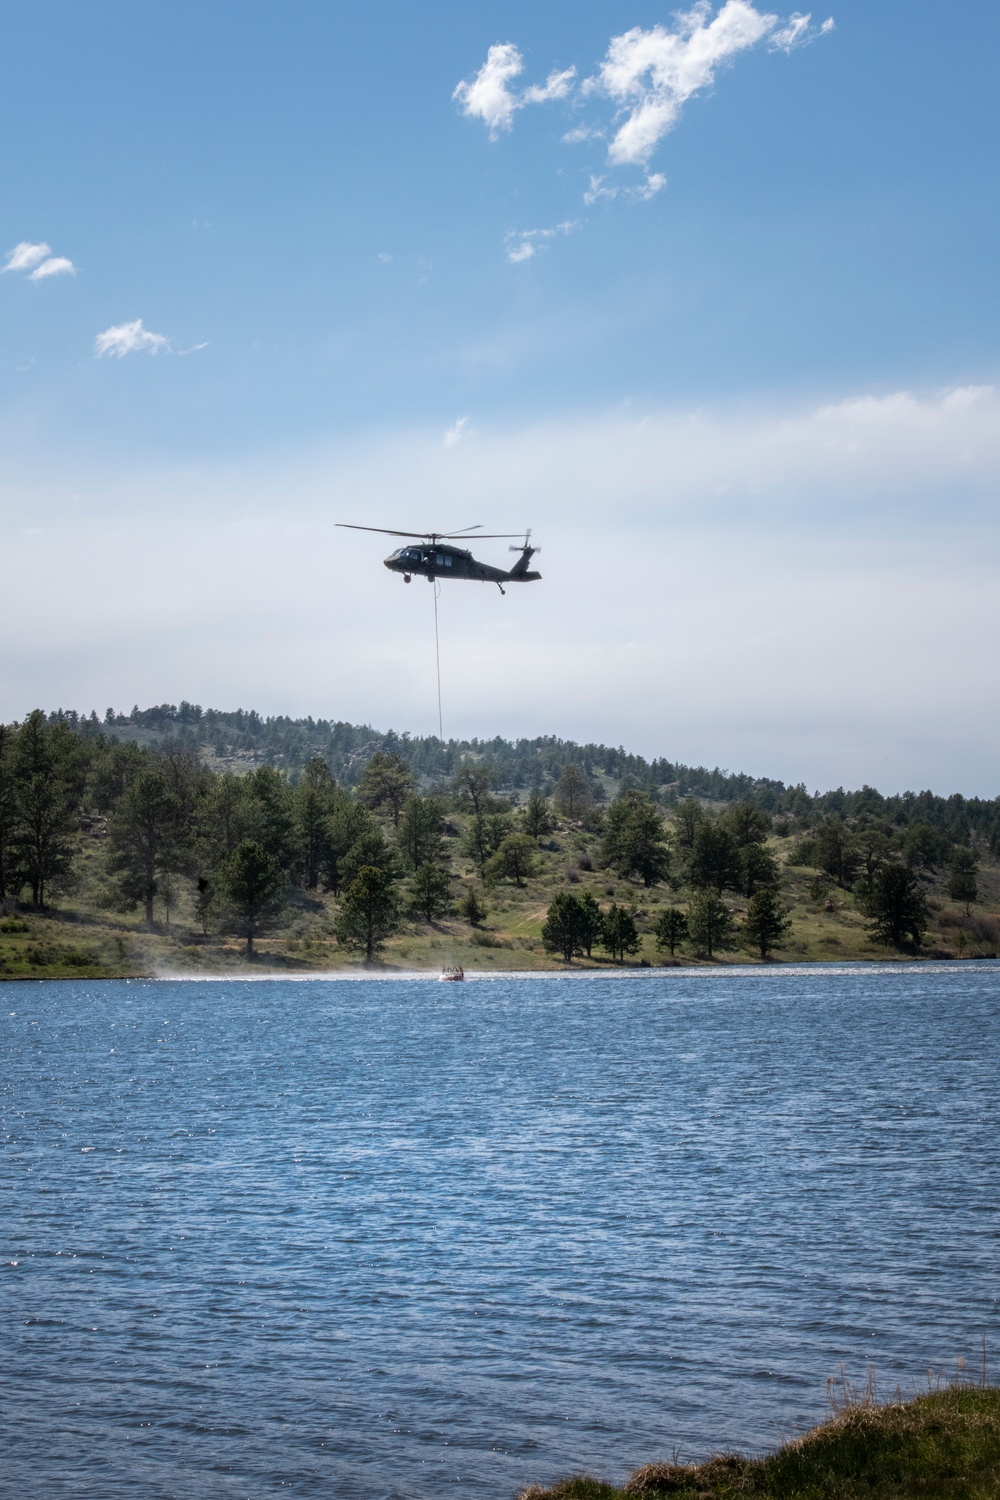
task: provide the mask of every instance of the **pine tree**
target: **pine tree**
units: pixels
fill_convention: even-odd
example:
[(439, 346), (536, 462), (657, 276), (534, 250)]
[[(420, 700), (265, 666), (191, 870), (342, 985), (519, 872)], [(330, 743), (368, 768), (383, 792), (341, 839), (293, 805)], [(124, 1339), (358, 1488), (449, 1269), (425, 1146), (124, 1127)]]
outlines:
[(482, 875), (489, 860), (497, 851), (504, 840), (511, 833), (511, 821), (509, 815), (504, 813), (475, 814), (470, 820), (462, 847), (464, 853), (475, 861)]
[(739, 849), (740, 889), (745, 896), (752, 897), (757, 890), (764, 887), (775, 887), (779, 881), (779, 869), (777, 860), (774, 854), (760, 843), (750, 842)]
[(495, 775), (490, 768), (479, 766), (467, 766), (456, 772), (451, 784), (459, 809), (463, 811), (470, 811), (477, 817), (481, 816), (488, 810), (491, 790), (495, 784)]
[(285, 877), (278, 860), (257, 841), (247, 840), (241, 842), (221, 867), (219, 874), (220, 887), (226, 899), (230, 918), (238, 931), (246, 938), (246, 956), (252, 959), (254, 938), (259, 935), (268, 919), (277, 916), (285, 904)]
[(122, 793), (108, 824), (109, 868), (118, 874), (117, 889), (123, 904), (129, 908), (140, 902), (144, 905), (146, 928), (152, 930), (154, 922), (154, 900), (161, 879), (182, 867), (185, 829), (180, 800), (171, 789), (161, 769), (154, 766), (136, 776)]
[(660, 883), (668, 877), (670, 866), (670, 852), (667, 836), (661, 816), (646, 793), (629, 790), (616, 800), (608, 810), (604, 833), (598, 853), (598, 864), (613, 870), (623, 878), (638, 877), (647, 888)]
[(44, 908), (48, 887), (71, 877), (71, 836), (78, 825), (78, 804), (80, 784), (79, 744), (63, 725), (47, 726), (43, 712), (34, 710), (17, 731), (12, 758), (17, 813), (13, 842), (14, 858), (32, 889), (32, 904)]
[(471, 926), (476, 927), (480, 925), (488, 914), (488, 909), (471, 885), (467, 890), (458, 907), (459, 913)]
[(388, 811), (393, 818), (394, 826), (398, 828), (401, 811), (406, 801), (412, 794), (415, 784), (415, 778), (400, 757), (392, 752), (374, 754), (367, 764), (358, 788), (358, 797), (362, 805), (377, 811)]
[(534, 792), (529, 798), (523, 810), (524, 830), (532, 837), (538, 839), (551, 832), (553, 828), (553, 820), (549, 802), (540, 792)]
[(561, 953), (566, 962), (571, 962), (574, 954), (581, 951), (583, 940), (583, 913), (578, 899), (571, 893), (564, 892), (557, 895), (549, 907), (541, 933), (543, 943), (547, 950)]
[(709, 958), (713, 957), (716, 950), (732, 946), (733, 921), (729, 909), (713, 890), (705, 890), (696, 895), (689, 905), (688, 924), (691, 938), (697, 949)]
[(10, 895), (15, 895), (20, 887), (20, 878), (16, 873), (15, 844), (18, 821), (17, 788), (13, 754), (14, 733), (7, 725), (0, 725), (0, 903)]
[(328, 821), (334, 807), (338, 791), (337, 784), (322, 757), (313, 757), (306, 766), (299, 784), (294, 788), (292, 798), (292, 814), (299, 861), (306, 889), (316, 890), (325, 861)]
[(954, 850), (950, 863), (950, 872), (948, 886), (948, 894), (950, 899), (962, 902), (965, 906), (966, 916), (971, 916), (971, 906), (978, 898), (978, 861), (973, 850), (966, 847), (959, 847)]
[(403, 806), (397, 832), (397, 841), (412, 869), (428, 863), (437, 863), (441, 860), (444, 832), (444, 821), (439, 803), (434, 799), (429, 797), (412, 796)]
[(742, 871), (739, 850), (730, 831), (720, 822), (705, 818), (698, 823), (688, 861), (688, 870), (691, 883), (699, 890), (714, 890), (720, 898), (724, 889), (739, 890), (742, 880)]
[(587, 957), (591, 957), (594, 943), (599, 942), (603, 931), (604, 916), (597, 901), (590, 891), (585, 891), (577, 900), (580, 911), (580, 942)]
[(513, 879), (520, 888), (526, 880), (535, 874), (537, 866), (536, 842), (527, 835), (515, 833), (507, 836), (500, 845), (495, 854), (487, 861), (484, 872), (487, 880)]
[(429, 923), (437, 917), (447, 914), (450, 908), (450, 879), (447, 873), (434, 863), (426, 862), (418, 866), (410, 884), (411, 903), (413, 909), (423, 915)]
[(344, 792), (339, 791), (326, 821), (323, 854), (323, 876), (326, 887), (336, 896), (340, 894), (341, 888), (360, 865), (369, 861), (352, 857), (352, 851), (361, 850), (363, 842), (367, 840), (384, 848), (385, 839), (373, 817), (366, 809), (350, 799)]
[(575, 764), (568, 764), (564, 768), (556, 788), (555, 800), (558, 810), (570, 820), (580, 820), (590, 808), (593, 798), (590, 781), (583, 769)]
[(399, 926), (399, 899), (392, 879), (383, 869), (373, 866), (363, 866), (348, 885), (344, 893), (335, 926), (336, 936), (345, 946), (364, 949), (366, 963), (371, 963), (375, 955)]
[(784, 911), (774, 890), (768, 887), (762, 887), (751, 896), (742, 930), (743, 941), (749, 948), (757, 950), (762, 961), (766, 960), (771, 949), (779, 945), (791, 926), (791, 922)]
[(610, 952), (613, 961), (624, 962), (626, 954), (636, 953), (641, 945), (634, 917), (628, 909), (613, 903), (604, 914), (601, 933), (601, 944)]
[(901, 863), (889, 862), (877, 868), (873, 875), (870, 888), (863, 900), (863, 908), (868, 918), (869, 935), (878, 942), (901, 949), (909, 940), (918, 947), (921, 943), (928, 919), (927, 899), (911, 870)]
[(684, 913), (677, 907), (668, 907), (659, 917), (655, 929), (655, 935), (658, 948), (668, 950), (673, 959), (676, 947), (688, 937), (688, 921)]

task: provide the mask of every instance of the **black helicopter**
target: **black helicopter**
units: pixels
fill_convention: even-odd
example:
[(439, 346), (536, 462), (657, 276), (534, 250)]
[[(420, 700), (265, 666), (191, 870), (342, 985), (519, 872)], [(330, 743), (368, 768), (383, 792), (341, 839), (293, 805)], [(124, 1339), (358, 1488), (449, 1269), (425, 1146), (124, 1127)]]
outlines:
[[(530, 559), (541, 549), (530, 546), (530, 529), (526, 532), (523, 544), (508, 549), (522, 554), (511, 570), (507, 571), (477, 561), (469, 551), (446, 543), (464, 539), (469, 532), (480, 531), (480, 526), (467, 527), (456, 533), (415, 533), (341, 523), (335, 523), (345, 529), (358, 529), (414, 539), (420, 544), (400, 547), (384, 560), (384, 566), (390, 570), (402, 574), (406, 583), (410, 583), (412, 575), (420, 574), (432, 582), (439, 578), (454, 578), (496, 583), (503, 595), (505, 582), (526, 582), (540, 579), (541, 573), (529, 570)], [(508, 539), (510, 534), (487, 535), (475, 539)]]

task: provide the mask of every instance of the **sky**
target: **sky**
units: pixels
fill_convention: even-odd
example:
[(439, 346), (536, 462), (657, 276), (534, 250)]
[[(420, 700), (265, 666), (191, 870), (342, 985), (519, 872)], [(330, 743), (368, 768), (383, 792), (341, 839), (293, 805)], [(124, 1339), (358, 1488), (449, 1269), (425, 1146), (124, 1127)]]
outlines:
[[(841, 0), (808, 14), (732, 0), (675, 11), (646, 0), (568, 5), (222, 0), (145, 5), (52, 0), (8, 15), (0, 64), (0, 499), (4, 556), (0, 718), (18, 718), (35, 706), (89, 709), (188, 701), (437, 732), (432, 593), (381, 567), (391, 543), (335, 524), (534, 533), (542, 582), (507, 590), (451, 581), (439, 601), (445, 736), (556, 735), (804, 783), (999, 794), (997, 487), (1000, 479), (997, 7)], [(483, 542), (476, 555), (506, 566), (505, 542)]]

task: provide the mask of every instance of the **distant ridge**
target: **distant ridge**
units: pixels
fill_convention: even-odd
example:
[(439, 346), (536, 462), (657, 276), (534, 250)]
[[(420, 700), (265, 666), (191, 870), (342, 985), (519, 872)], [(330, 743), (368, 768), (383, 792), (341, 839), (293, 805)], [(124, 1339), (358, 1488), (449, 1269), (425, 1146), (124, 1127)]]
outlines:
[(103, 716), (61, 709), (46, 714), (50, 722), (62, 721), (83, 737), (103, 735), (190, 754), (220, 769), (249, 769), (265, 763), (283, 769), (294, 781), (311, 758), (321, 756), (340, 783), (355, 786), (373, 753), (393, 750), (428, 784), (449, 779), (464, 761), (474, 760), (491, 766), (501, 790), (522, 791), (551, 788), (567, 764), (581, 765), (607, 797), (629, 787), (645, 790), (666, 806), (688, 796), (718, 803), (748, 801), (771, 812), (795, 816), (835, 813), (845, 817), (881, 816), (905, 823), (921, 818), (960, 841), (976, 830), (992, 838), (1000, 825), (1000, 799), (965, 798), (960, 794), (942, 796), (926, 790), (885, 796), (872, 787), (809, 794), (803, 782), (797, 785), (717, 768), (692, 767), (660, 757), (650, 760), (618, 748), (593, 743), (579, 744), (550, 735), (511, 741), (501, 738), (440, 741), (437, 736), (414, 736), (336, 720), (261, 715), (255, 711), (206, 709), (185, 701), (122, 713), (109, 708)]

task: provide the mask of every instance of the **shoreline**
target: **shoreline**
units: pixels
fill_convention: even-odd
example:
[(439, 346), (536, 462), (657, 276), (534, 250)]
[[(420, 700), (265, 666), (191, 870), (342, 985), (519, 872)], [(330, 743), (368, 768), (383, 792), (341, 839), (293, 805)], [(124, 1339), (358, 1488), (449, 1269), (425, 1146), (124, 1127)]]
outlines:
[(814, 1500), (827, 1493), (843, 1500), (897, 1500), (918, 1495), (927, 1500), (969, 1500), (1000, 1494), (1000, 1389), (983, 1383), (956, 1383), (910, 1398), (879, 1402), (872, 1377), (862, 1390), (831, 1390), (831, 1418), (759, 1457), (736, 1452), (715, 1453), (703, 1462), (653, 1461), (634, 1469), (620, 1485), (592, 1475), (577, 1473), (545, 1487), (532, 1483), (518, 1492), (515, 1500), (633, 1500), (641, 1496), (688, 1495), (693, 1500), (732, 1500), (752, 1494), (762, 1500)]
[[(568, 979), (575, 980), (706, 977), (722, 973), (733, 978), (756, 978), (763, 972), (779, 972), (785, 976), (866, 972), (903, 972), (918, 968), (992, 964), (1000, 968), (1000, 958), (993, 955), (963, 957), (940, 954), (854, 959), (836, 959), (806, 962), (794, 960), (696, 962), (688, 964), (646, 965), (539, 966), (534, 968), (500, 967), (466, 970), (464, 981), (474, 983), (502, 979)], [(0, 974), (0, 983), (129, 982), (256, 982), (281, 979), (292, 982), (371, 981), (441, 982), (442, 968), (420, 968), (389, 964), (366, 967), (345, 965), (330, 969), (316, 969), (256, 966), (155, 972), (113, 971), (94, 973), (92, 969), (60, 974)]]

